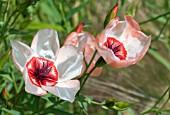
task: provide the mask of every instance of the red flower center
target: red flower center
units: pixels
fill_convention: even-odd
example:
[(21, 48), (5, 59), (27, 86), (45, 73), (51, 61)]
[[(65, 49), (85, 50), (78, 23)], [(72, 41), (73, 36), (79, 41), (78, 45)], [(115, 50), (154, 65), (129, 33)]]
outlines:
[(127, 52), (124, 47), (123, 43), (120, 42), (114, 38), (110, 37), (108, 37), (107, 41), (103, 44), (108, 48), (112, 50), (116, 57), (117, 57), (121, 60), (125, 60), (126, 58)]
[(54, 62), (51, 61), (43, 58), (39, 58), (33, 57), (26, 65), (27, 71), (28, 69), (28, 74), (29, 78), (32, 83), (33, 84), (39, 87), (41, 87), (41, 85), (48, 86), (53, 86), (57, 84), (58, 76), (58, 72), (55, 66), (54, 67)]

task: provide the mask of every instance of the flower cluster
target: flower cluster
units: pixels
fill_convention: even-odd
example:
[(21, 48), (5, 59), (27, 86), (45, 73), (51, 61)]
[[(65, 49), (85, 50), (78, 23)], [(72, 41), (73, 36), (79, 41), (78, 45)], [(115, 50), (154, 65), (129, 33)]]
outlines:
[[(84, 23), (81, 23), (75, 31), (69, 34), (65, 41), (63, 46), (60, 49), (60, 45), (57, 32), (51, 29), (44, 29), (39, 31), (35, 36), (30, 47), (25, 44), (15, 40), (12, 41), (12, 54), (14, 62), (19, 71), (23, 72), (23, 77), (25, 81), (25, 90), (29, 93), (40, 96), (46, 95), (48, 92), (53, 94), (61, 98), (61, 99), (73, 102), (76, 94), (80, 88), (80, 82), (76, 78), (82, 77), (90, 73), (91, 76), (99, 76), (102, 71), (102, 67), (97, 67), (95, 66), (99, 58), (103, 58), (110, 66), (117, 68), (122, 68), (136, 63), (140, 61), (145, 54), (150, 44), (151, 39), (150, 36), (146, 36), (140, 29), (139, 25), (133, 18), (129, 16), (125, 16), (125, 21), (119, 21), (119, 19), (116, 15), (118, 6), (117, 4), (113, 9), (113, 17), (109, 21), (102, 33), (95, 38), (93, 35), (88, 32), (82, 30)], [(91, 61), (91, 60), (95, 53), (95, 58)]]

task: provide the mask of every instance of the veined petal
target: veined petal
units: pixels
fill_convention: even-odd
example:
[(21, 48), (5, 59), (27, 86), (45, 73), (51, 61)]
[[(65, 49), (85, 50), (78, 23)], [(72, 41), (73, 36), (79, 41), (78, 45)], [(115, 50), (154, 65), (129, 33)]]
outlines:
[(39, 31), (38, 31), (34, 38), (32, 42), (31, 47), (40, 57), (43, 57), (49, 59), (55, 59), (59, 48), (60, 46), (58, 38), (58, 35), (56, 31), (51, 29), (44, 29)]
[(25, 82), (25, 91), (32, 94), (40, 96), (46, 95), (48, 93), (40, 87), (37, 86), (33, 84), (32, 83), (29, 78), (27, 69), (25, 67), (23, 74), (23, 75)]
[(16, 66), (19, 70), (19, 71), (23, 72), (24, 67), (28, 59), (30, 59), (34, 54), (35, 56), (34, 52), (30, 47), (23, 43), (16, 40), (13, 40), (12, 43), (12, 57), (14, 62)]
[(77, 48), (73, 46), (67, 45), (68, 46), (63, 46), (63, 47), (59, 49), (59, 51), (56, 62), (55, 63), (56, 66), (59, 73), (59, 78), (58, 82), (69, 80), (76, 77), (77, 76), (81, 74), (81, 70), (83, 65), (83, 57), (82, 52), (78, 52), (77, 50), (78, 50)]
[(42, 86), (43, 89), (59, 97), (64, 100), (66, 100), (72, 102), (74, 101), (75, 97), (75, 96), (77, 92), (80, 88), (80, 84), (78, 80), (70, 80), (68, 81), (59, 83), (58, 82), (56, 86), (52, 87), (46, 86)]

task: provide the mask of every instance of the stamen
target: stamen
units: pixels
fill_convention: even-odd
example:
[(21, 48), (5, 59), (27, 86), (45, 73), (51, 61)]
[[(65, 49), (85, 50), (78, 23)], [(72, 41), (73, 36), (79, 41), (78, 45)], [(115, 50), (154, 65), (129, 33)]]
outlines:
[(44, 61), (42, 66), (43, 67), (39, 69), (39, 73), (41, 73), (44, 69)]
[[(41, 85), (42, 85), (46, 86), (50, 84), (50, 86), (54, 86), (57, 82), (58, 78), (58, 72), (55, 66), (54, 67), (54, 62), (53, 62), (49, 60), (47, 60), (43, 58), (37, 58), (33, 57), (26, 65), (26, 66), (28, 70), (28, 75), (30, 79), (31, 82), (35, 85), (39, 87), (41, 87)], [(32, 68), (29, 68), (30, 67)]]
[(121, 45), (118, 45), (112, 49), (114, 52), (115, 53), (120, 51), (120, 49), (117, 49), (123, 44), (119, 44)]
[(46, 69), (48, 69), (48, 60), (47, 62)]
[(110, 48), (111, 50), (114, 43), (113, 41), (111, 45), (110, 44)]

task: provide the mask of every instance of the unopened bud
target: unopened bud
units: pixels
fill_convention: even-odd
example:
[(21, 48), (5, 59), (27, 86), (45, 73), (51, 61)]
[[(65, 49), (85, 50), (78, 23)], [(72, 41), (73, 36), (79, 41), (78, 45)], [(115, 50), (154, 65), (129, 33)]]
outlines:
[(84, 22), (80, 23), (75, 31), (76, 33), (80, 33), (81, 32), (84, 25)]
[(110, 21), (110, 20), (115, 18), (118, 10), (118, 4), (116, 4), (108, 13), (105, 19), (104, 24), (104, 29)]

